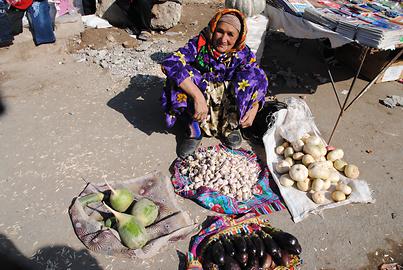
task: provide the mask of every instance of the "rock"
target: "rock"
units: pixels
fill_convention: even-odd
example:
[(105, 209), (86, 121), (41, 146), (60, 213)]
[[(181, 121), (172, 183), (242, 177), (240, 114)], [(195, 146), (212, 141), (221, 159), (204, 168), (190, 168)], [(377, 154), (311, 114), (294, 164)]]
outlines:
[(176, 25), (179, 21), (181, 17), (182, 8), (181, 4), (175, 2), (167, 1), (168, 2), (154, 4), (151, 11), (152, 15), (151, 24), (150, 23), (151, 29), (166, 30)]
[(112, 36), (114, 35), (108, 34), (110, 35), (106, 35), (108, 36), (106, 37), (108, 41), (112, 42), (112, 43), (116, 41), (114, 37)]
[(108, 51), (106, 50), (102, 50), (98, 51), (98, 57), (102, 59), (103, 58), (107, 55)]

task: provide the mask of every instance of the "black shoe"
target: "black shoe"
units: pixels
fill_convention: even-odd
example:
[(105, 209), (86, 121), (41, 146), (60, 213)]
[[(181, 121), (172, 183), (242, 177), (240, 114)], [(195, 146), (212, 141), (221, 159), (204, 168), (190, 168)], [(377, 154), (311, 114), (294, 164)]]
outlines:
[(178, 157), (182, 158), (183, 159), (190, 155), (194, 154), (195, 151), (201, 142), (202, 138), (197, 139), (195, 138), (185, 138), (179, 147), (178, 152)]
[(232, 149), (236, 149), (240, 148), (240, 147), (242, 143), (242, 135), (239, 129), (232, 131), (225, 139), (225, 145), (228, 147)]

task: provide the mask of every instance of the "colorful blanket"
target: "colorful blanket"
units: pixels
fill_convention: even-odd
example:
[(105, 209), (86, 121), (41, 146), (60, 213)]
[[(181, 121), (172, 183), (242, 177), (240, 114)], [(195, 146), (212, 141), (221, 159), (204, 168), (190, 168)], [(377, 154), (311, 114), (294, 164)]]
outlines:
[[(233, 150), (222, 145), (217, 145), (208, 148), (213, 148), (217, 151), (226, 151), (235, 154), (245, 156), (252, 162), (256, 162), (260, 167), (261, 171), (258, 178), (258, 182), (256, 183), (254, 196), (250, 199), (246, 201), (238, 201), (235, 199), (222, 194), (212, 189), (203, 186), (195, 190), (184, 190), (185, 186), (193, 181), (188, 177), (181, 174), (179, 169), (183, 160), (179, 159), (174, 163), (174, 174), (171, 180), (176, 193), (183, 197), (191, 199), (200, 205), (208, 209), (219, 213), (232, 214), (243, 214), (251, 211), (261, 214), (269, 214), (275, 211), (279, 211), (285, 208), (278, 196), (274, 193), (270, 187), (270, 182), (273, 181), (267, 167), (259, 164), (256, 154), (251, 151), (243, 149)], [(199, 149), (199, 151), (203, 151), (203, 149)]]

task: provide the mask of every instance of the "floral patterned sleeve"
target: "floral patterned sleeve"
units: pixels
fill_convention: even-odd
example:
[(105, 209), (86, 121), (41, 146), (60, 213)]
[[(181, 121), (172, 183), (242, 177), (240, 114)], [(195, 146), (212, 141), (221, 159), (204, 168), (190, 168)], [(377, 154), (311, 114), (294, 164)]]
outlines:
[(268, 82), (267, 77), (264, 71), (257, 65), (256, 61), (256, 57), (250, 49), (246, 47), (246, 48), (239, 52), (238, 53), (238, 58), (239, 63), (233, 75), (232, 81), (234, 84), (235, 93), (237, 97), (238, 106), (241, 117), (249, 110), (250, 110), (253, 104), (258, 103), (260, 108), (263, 106), (265, 99), (264, 99), (268, 89)]
[(189, 41), (184, 47), (180, 48), (175, 52), (170, 55), (165, 59), (163, 61), (161, 65), (163, 73), (168, 77), (166, 78), (173, 80), (177, 86), (178, 85), (181, 84), (186, 78), (190, 76), (186, 66), (190, 63), (194, 62), (197, 55), (197, 36), (194, 38), (189, 40)]

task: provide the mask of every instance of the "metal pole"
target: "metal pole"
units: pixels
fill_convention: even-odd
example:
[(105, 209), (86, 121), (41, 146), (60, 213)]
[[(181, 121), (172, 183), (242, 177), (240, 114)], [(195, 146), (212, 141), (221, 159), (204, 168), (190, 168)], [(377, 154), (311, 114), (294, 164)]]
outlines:
[(331, 84), (337, 100), (340, 110), (342, 107), (339, 97), (337, 93), (337, 92), (333, 78), (331, 72), (329, 68), (327, 68), (328, 74), (331, 81)]
[[(342, 108), (341, 103), (338, 95), (337, 92), (334, 81), (332, 74), (329, 67), (328, 62), (327, 62), (325, 57), (324, 52), (323, 50), (320, 50), (321, 58), (322, 56), (322, 61), (325, 65), (331, 82), (332, 87), (334, 92), (340, 109)], [(323, 46), (319, 41), (319, 39), (316, 39), (316, 40), (318, 44), (318, 48), (322, 48), (320, 47)]]
[(369, 90), (369, 89), (386, 70), (401, 56), (403, 52), (403, 47), (396, 56), (384, 67), (372, 81), (368, 83), (362, 91), (352, 100), (344, 110), (345, 111), (359, 98), (367, 91)]
[(353, 88), (358, 77), (360, 73), (361, 69), (366, 57), (369, 50), (369, 47), (365, 46), (361, 54), (362, 58), (358, 69), (357, 70), (356, 74), (351, 84), (346, 98), (341, 109), (336, 122), (334, 126), (328, 141), (328, 144), (330, 144), (332, 138), (340, 120), (343, 114), (344, 110), (344, 109), (351, 94)]

